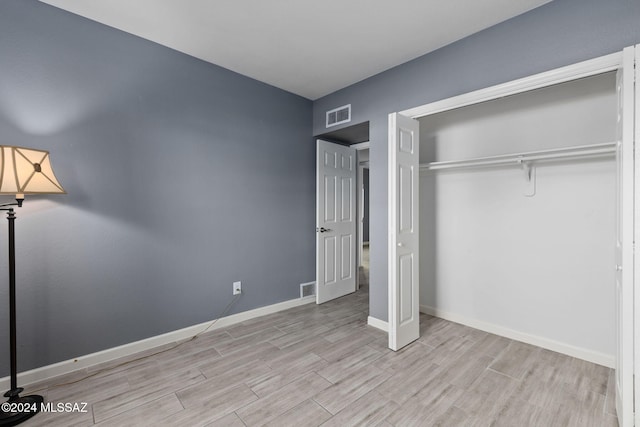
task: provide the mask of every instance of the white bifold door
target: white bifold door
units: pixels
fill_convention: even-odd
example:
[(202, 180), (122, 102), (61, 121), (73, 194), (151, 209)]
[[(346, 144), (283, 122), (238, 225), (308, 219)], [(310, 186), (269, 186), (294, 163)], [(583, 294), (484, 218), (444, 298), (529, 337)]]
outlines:
[(394, 113), (389, 116), (389, 312), (389, 349), (398, 350), (419, 338), (419, 203), (418, 199), (419, 189), (419, 121)]
[(356, 215), (356, 175), (357, 171), (356, 150), (346, 146), (317, 140), (317, 157), (316, 252), (317, 256), (316, 273), (316, 302), (320, 304), (356, 291), (356, 230), (357, 226)]

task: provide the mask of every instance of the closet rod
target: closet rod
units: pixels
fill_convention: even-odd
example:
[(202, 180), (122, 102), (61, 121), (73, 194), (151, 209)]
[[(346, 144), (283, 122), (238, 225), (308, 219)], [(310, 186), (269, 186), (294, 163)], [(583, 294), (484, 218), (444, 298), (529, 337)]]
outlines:
[(586, 145), (536, 151), (469, 159), (426, 163), (420, 165), (420, 170), (437, 170), (459, 168), (477, 167), (498, 165), (519, 164), (541, 160), (553, 160), (573, 158), (592, 157), (599, 157), (613, 154), (616, 150), (617, 142), (607, 142), (598, 144)]

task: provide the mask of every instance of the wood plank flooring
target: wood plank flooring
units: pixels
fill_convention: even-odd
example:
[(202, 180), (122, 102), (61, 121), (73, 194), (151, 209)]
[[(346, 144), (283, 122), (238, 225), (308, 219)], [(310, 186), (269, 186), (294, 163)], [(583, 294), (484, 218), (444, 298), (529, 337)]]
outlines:
[[(366, 287), (356, 293), (320, 306), (310, 304), (217, 330), (162, 353), (138, 360), (131, 357), (28, 387), (26, 393), (38, 389), (48, 402), (87, 402), (87, 413), (40, 413), (23, 426), (340, 426), (541, 426), (613, 427), (618, 425), (615, 415), (612, 370), (607, 368), (429, 316), (421, 315), (421, 339), (398, 352), (387, 350), (387, 334), (366, 325), (369, 299)], [(53, 385), (79, 379), (89, 374), (93, 377), (65, 386)]]

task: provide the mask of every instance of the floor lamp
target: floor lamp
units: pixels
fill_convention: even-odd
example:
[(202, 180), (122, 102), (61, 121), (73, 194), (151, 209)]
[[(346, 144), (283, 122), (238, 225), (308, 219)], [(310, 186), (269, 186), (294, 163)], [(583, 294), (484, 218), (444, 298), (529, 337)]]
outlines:
[(11, 426), (16, 425), (30, 418), (40, 411), (44, 398), (38, 395), (20, 396), (23, 389), (17, 386), (16, 324), (15, 259), (15, 236), (14, 232), (15, 214), (14, 207), (21, 207), (25, 194), (62, 194), (66, 193), (54, 175), (50, 162), (49, 151), (26, 148), (0, 145), (0, 195), (15, 195), (16, 201), (0, 205), (0, 210), (7, 212), (8, 226), (9, 258), (10, 352), (10, 390), (3, 395), (8, 398), (7, 402), (0, 404), (0, 426)]

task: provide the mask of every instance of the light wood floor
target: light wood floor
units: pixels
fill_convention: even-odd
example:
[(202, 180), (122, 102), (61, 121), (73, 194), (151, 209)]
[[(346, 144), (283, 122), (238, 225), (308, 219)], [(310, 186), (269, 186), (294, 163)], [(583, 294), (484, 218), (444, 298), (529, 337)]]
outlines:
[[(40, 413), (24, 426), (190, 426), (352, 426), (356, 425), (397, 426), (559, 426), (600, 427), (617, 426), (612, 390), (612, 370), (603, 367), (425, 315), (421, 317), (421, 339), (397, 353), (387, 350), (387, 335), (367, 325), (368, 295), (366, 287), (354, 294), (320, 306), (310, 304), (208, 333), (175, 349), (105, 371), (72, 385), (47, 388), (39, 393), (52, 402), (88, 402), (88, 413)], [(83, 372), (60, 378), (56, 382), (73, 380), (88, 374)]]

